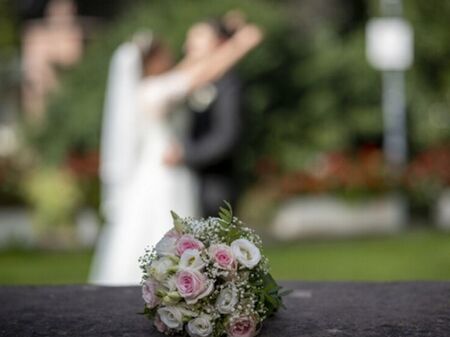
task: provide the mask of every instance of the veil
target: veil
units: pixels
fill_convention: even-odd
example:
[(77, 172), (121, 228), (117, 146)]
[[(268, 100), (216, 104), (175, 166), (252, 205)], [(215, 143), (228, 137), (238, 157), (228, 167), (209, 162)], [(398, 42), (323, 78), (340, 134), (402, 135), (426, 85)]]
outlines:
[(101, 141), (100, 168), (100, 176), (102, 183), (102, 211), (108, 221), (114, 221), (115, 213), (119, 205), (119, 198), (129, 179), (136, 164), (138, 147), (137, 116), (137, 102), (136, 95), (142, 71), (141, 59), (139, 47), (135, 43), (127, 42), (119, 46), (114, 53), (111, 60), (109, 71), (103, 116)]
[[(152, 36), (148, 34), (134, 36), (132, 42), (123, 43), (114, 53), (111, 59), (102, 128), (100, 173), (102, 182), (102, 210), (105, 215), (106, 223), (100, 234), (91, 267), (89, 283), (108, 285), (124, 285), (137, 284), (142, 275), (137, 262), (146, 245), (160, 238), (171, 226), (169, 211), (172, 206), (184, 214), (195, 214), (195, 186), (188, 168), (165, 169), (161, 160), (159, 151), (166, 143), (172, 131), (167, 123), (162, 123), (162, 119), (148, 118), (142, 124), (143, 118), (139, 118), (138, 100), (144, 109), (145, 101), (143, 92), (165, 99), (163, 87), (176, 91), (178, 83), (156, 82), (154, 78), (150, 86), (142, 86), (143, 58), (151, 60), (152, 52), (158, 47)], [(151, 224), (147, 223), (150, 215), (152, 219)], [(156, 123), (157, 128), (153, 128), (152, 123)], [(158, 130), (153, 135), (152, 130)], [(141, 92), (139, 101), (138, 92)]]

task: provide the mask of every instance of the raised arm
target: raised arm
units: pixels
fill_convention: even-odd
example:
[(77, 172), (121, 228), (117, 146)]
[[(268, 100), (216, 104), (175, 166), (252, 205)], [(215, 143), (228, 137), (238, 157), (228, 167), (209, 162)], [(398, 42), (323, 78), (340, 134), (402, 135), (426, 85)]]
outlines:
[(207, 57), (194, 63), (187, 64), (181, 67), (179, 71), (183, 72), (189, 80), (189, 91), (192, 91), (218, 79), (231, 68), (249, 52), (257, 46), (262, 41), (262, 31), (256, 26), (251, 24), (247, 24), (239, 30), (229, 39), (225, 42)]

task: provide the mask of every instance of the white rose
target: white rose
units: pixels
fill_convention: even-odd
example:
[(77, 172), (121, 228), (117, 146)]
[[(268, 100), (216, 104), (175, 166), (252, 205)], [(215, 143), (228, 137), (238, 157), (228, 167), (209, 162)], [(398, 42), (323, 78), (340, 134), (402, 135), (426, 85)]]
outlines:
[(162, 307), (157, 310), (157, 312), (161, 320), (168, 328), (173, 329), (178, 331), (182, 330), (183, 324), (183, 315), (181, 310), (175, 306), (165, 306), (167, 307)]
[(155, 249), (158, 255), (164, 256), (169, 255), (175, 255), (176, 253), (176, 246), (177, 238), (175, 237), (168, 236), (166, 235), (156, 244)]
[(200, 251), (192, 249), (188, 249), (183, 252), (183, 253), (180, 258), (179, 264), (179, 268), (182, 269), (187, 269), (187, 268), (191, 269), (200, 270), (203, 268), (205, 264), (200, 255)]
[(204, 314), (188, 322), (186, 329), (190, 337), (207, 337), (211, 335), (213, 331), (213, 327), (209, 316)]
[(152, 262), (149, 268), (149, 272), (152, 277), (161, 282), (165, 280), (168, 276), (168, 272), (175, 266), (175, 261), (171, 258), (167, 256), (164, 256)]
[(227, 287), (221, 290), (221, 291), (216, 301), (216, 307), (219, 313), (224, 314), (231, 314), (235, 306), (238, 302), (238, 293), (237, 289), (233, 286), (230, 287)]
[(256, 266), (259, 262), (261, 258), (261, 254), (259, 250), (253, 243), (246, 239), (238, 239), (233, 241), (230, 246), (235, 257), (238, 261), (240, 263), (244, 266), (250, 269)]

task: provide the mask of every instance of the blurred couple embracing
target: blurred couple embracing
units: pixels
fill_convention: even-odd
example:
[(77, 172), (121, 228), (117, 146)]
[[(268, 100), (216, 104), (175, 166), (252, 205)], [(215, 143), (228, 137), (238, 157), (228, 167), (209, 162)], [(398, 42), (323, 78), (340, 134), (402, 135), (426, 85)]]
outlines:
[(138, 266), (138, 259), (149, 242), (155, 244), (171, 228), (170, 209), (184, 216), (210, 216), (215, 214), (223, 200), (234, 202), (236, 198), (236, 188), (231, 174), (233, 153), (237, 146), (242, 129), (240, 107), (241, 83), (231, 68), (262, 41), (262, 31), (255, 25), (245, 22), (241, 13), (233, 12), (220, 19), (211, 19), (195, 23), (187, 32), (184, 47), (185, 54), (182, 60), (175, 64), (170, 50), (164, 41), (149, 31), (136, 33), (131, 41), (123, 43), (114, 53), (110, 67), (103, 122), (101, 156), (102, 208), (107, 222), (100, 238), (92, 267), (90, 281), (94, 283), (116, 285), (139, 284), (141, 272)]

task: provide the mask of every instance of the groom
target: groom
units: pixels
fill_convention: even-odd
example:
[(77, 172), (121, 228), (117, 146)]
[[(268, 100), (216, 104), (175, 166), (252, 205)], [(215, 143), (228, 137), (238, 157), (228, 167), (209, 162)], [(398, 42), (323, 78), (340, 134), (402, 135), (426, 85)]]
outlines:
[[(241, 85), (240, 81), (234, 72), (230, 71), (217, 81), (193, 93), (187, 100), (187, 107), (191, 115), (192, 120), (190, 133), (183, 144), (175, 144), (168, 150), (164, 159), (167, 165), (174, 165), (185, 164), (196, 172), (200, 180), (200, 200), (203, 216), (215, 216), (224, 199), (234, 205), (237, 195), (237, 189), (233, 173), (233, 155), (238, 146), (241, 129)], [(195, 24), (188, 32), (185, 46), (187, 55), (193, 59), (207, 57), (212, 50), (217, 47), (233, 34), (221, 20), (210, 20)]]

